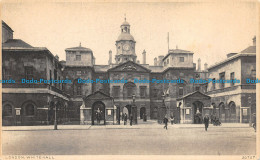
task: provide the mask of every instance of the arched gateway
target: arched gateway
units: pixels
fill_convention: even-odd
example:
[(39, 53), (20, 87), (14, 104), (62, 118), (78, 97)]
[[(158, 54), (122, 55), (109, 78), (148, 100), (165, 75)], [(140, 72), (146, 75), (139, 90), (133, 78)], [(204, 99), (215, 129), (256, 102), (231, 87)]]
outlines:
[(80, 124), (102, 125), (111, 124), (116, 124), (117, 122), (116, 117), (117, 109), (115, 105), (114, 107), (114, 103), (113, 98), (106, 94), (100, 91), (96, 91), (88, 96), (83, 98), (83, 103), (81, 107), (80, 108)]

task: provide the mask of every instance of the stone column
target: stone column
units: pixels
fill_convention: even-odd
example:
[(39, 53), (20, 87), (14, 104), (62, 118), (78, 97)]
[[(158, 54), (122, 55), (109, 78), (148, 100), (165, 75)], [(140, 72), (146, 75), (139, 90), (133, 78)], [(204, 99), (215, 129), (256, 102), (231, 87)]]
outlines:
[(80, 108), (80, 124), (84, 124), (85, 117), (84, 114), (84, 108)]

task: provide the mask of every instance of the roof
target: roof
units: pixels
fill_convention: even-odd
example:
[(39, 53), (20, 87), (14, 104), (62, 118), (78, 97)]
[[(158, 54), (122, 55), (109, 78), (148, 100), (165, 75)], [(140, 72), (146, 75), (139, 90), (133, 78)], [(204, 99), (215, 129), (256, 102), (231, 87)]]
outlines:
[(79, 46), (80, 47), (74, 47), (65, 49), (65, 51), (81, 51), (92, 52), (92, 50), (91, 49)]
[(2, 20), (2, 25), (9, 29), (10, 31), (14, 32), (10, 26), (8, 25)]
[(118, 38), (117, 41), (126, 40), (130, 40), (135, 42), (134, 38), (131, 34), (127, 33), (121, 33)]
[(163, 66), (149, 66), (149, 69), (153, 72), (163, 72), (164, 68)]
[(35, 48), (33, 47), (29, 44), (20, 39), (10, 39), (8, 40), (4, 43), (3, 44), (2, 46), (5, 47), (7, 47), (12, 48), (10, 47), (15, 48)]
[(240, 52), (243, 53), (256, 53), (256, 46), (250, 46), (248, 47), (242, 51)]
[(209, 67), (208, 66), (208, 70), (209, 70), (216, 67), (221, 65), (222, 64), (226, 63), (239, 57), (246, 56), (256, 56), (256, 53), (239, 53), (235, 55), (230, 57), (215, 64)]
[(185, 50), (177, 49), (171, 49), (167, 52), (169, 53), (163, 58), (163, 60), (166, 59), (169, 55), (174, 54), (195, 54), (193, 52)]
[(94, 65), (94, 68), (95, 72), (107, 72), (107, 70), (111, 67), (108, 65)]
[(210, 99), (211, 97), (205, 94), (200, 92), (201, 91), (194, 91), (196, 92), (192, 92), (183, 96), (179, 98), (176, 99), (179, 100), (193, 96), (196, 94), (206, 98)]
[(126, 21), (124, 21), (121, 26), (124, 25), (130, 26), (130, 24)]

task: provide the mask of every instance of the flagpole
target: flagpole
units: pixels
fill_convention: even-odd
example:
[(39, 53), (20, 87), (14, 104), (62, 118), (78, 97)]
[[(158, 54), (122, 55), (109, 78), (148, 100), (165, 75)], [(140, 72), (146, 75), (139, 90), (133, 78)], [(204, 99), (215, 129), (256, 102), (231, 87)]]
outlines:
[(168, 46), (168, 53), (169, 51), (169, 31), (168, 34), (168, 38), (167, 36)]

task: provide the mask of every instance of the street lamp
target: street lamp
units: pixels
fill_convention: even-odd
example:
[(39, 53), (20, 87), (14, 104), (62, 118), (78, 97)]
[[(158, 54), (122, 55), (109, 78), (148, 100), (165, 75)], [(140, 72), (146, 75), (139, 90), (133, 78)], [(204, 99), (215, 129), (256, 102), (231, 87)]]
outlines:
[(251, 128), (252, 122), (251, 109), (251, 105), (252, 99), (249, 95), (248, 99), (249, 107), (249, 125)]
[(131, 107), (131, 112), (133, 119), (134, 124), (137, 124), (137, 110), (135, 104), (135, 99), (136, 97), (134, 93), (132, 96), (133, 101), (133, 105)]

